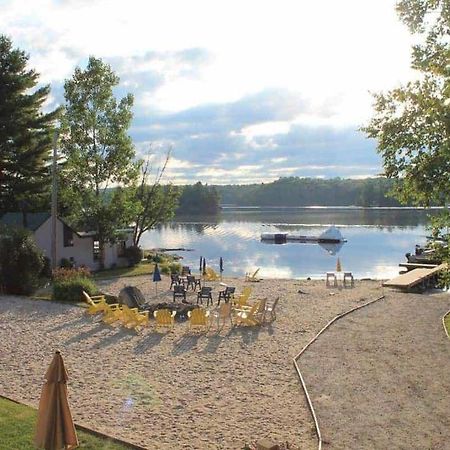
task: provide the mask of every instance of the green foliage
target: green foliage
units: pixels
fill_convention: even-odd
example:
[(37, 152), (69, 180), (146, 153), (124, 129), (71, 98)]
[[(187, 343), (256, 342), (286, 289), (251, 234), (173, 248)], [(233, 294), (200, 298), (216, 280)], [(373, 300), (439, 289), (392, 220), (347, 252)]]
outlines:
[(180, 263), (175, 263), (175, 262), (168, 265), (169, 272), (175, 274), (175, 273), (180, 274), (181, 272), (182, 267)]
[(68, 268), (61, 267), (54, 270), (52, 274), (53, 280), (60, 281), (64, 281), (81, 278), (91, 278), (92, 275), (89, 269), (85, 267), (80, 267), (76, 268), (72, 267)]
[(41, 251), (37, 246), (30, 232), (22, 228), (16, 229), (3, 228), (0, 237), (0, 284), (6, 293), (20, 295), (29, 295), (33, 293), (41, 286), (43, 281), (42, 274), (45, 264), (43, 255)]
[(417, 37), (421, 39), (421, 43), (413, 47), (412, 58), (412, 67), (421, 73), (419, 79), (392, 91), (375, 95), (375, 114), (368, 126), (364, 128), (369, 137), (377, 139), (379, 152), (383, 158), (384, 171), (387, 177), (402, 181), (396, 187), (396, 195), (402, 202), (411, 201), (416, 204), (425, 206), (433, 202), (443, 205), (450, 200), (450, 75), (450, 44), (448, 38), (450, 31), (449, 4), (448, 0), (403, 0), (398, 3), (397, 9), (402, 20)]
[(143, 233), (157, 225), (169, 221), (173, 216), (178, 203), (180, 193), (177, 187), (170, 185), (162, 186), (160, 183), (170, 158), (170, 149), (164, 163), (161, 169), (157, 169), (153, 183), (150, 179), (152, 172), (151, 160), (153, 156), (150, 152), (145, 160), (140, 161), (140, 168), (141, 172), (139, 185), (134, 188), (134, 199), (136, 203), (138, 212), (134, 220), (133, 244), (137, 246)]
[[(127, 226), (136, 214), (137, 209), (132, 197), (132, 190), (124, 188), (132, 184), (137, 175), (138, 167), (133, 161), (135, 154), (131, 139), (127, 133), (132, 117), (133, 96), (129, 94), (117, 102), (112, 90), (120, 81), (108, 65), (95, 58), (90, 56), (86, 71), (76, 67), (73, 77), (65, 82), (65, 92), (66, 108), (62, 124), (62, 151), (66, 161), (61, 172), (61, 191), (62, 205), (68, 213), (70, 222), (79, 228), (97, 232), (100, 249), (100, 265), (104, 268), (104, 247), (107, 242), (113, 242), (118, 239), (116, 230)], [(112, 183), (121, 186), (108, 193), (108, 188)]]
[(130, 266), (134, 266), (140, 263), (143, 258), (143, 250), (138, 246), (130, 246), (125, 249), (124, 255), (128, 260)]
[[(37, 411), (25, 405), (20, 405), (0, 397), (0, 448), (10, 450), (14, 449), (27, 450), (35, 450), (33, 440), (35, 432), (37, 417)], [(77, 434), (80, 444), (79, 448), (86, 450), (124, 450), (128, 447), (115, 443), (112, 441), (92, 435), (83, 431), (77, 430)]]
[(48, 85), (37, 88), (39, 75), (33, 70), (27, 68), (28, 56), (23, 51), (13, 48), (11, 40), (4, 35), (0, 35), (0, 216), (7, 211), (31, 211), (42, 206), (47, 198), (51, 182), (47, 166), (49, 155), (51, 149), (54, 123), (60, 111), (56, 110), (46, 114), (42, 113), (42, 106), (49, 96), (50, 90)]
[(79, 302), (83, 300), (82, 291), (86, 292), (90, 295), (95, 295), (98, 293), (98, 289), (95, 284), (91, 279), (83, 277), (76, 277), (71, 279), (63, 280), (54, 280), (53, 287), (52, 300), (72, 302)]
[(179, 206), (177, 210), (177, 214), (204, 213), (209, 213), (213, 214), (219, 212), (219, 195), (217, 189), (213, 186), (204, 185), (200, 182), (198, 182), (193, 185), (188, 185), (183, 188), (179, 201)]
[(240, 206), (312, 206), (316, 205), (325, 206), (398, 206), (399, 202), (389, 195), (394, 185), (393, 181), (382, 177), (356, 180), (336, 178), (332, 179), (321, 179), (290, 177), (284, 177), (274, 182), (248, 185), (235, 185), (215, 186), (223, 203)]

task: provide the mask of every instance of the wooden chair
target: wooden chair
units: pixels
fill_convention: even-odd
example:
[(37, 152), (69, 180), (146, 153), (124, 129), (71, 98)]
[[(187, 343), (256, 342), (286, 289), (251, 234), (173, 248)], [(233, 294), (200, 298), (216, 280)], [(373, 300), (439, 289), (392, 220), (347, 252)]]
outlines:
[(117, 304), (108, 304), (106, 310), (104, 311), (104, 315), (102, 318), (103, 322), (110, 324), (122, 320), (122, 310), (121, 305)]
[[(218, 331), (225, 326), (226, 321), (229, 320), (232, 327), (233, 323), (232, 318), (232, 307), (231, 302), (228, 302), (223, 304), (218, 308), (211, 312), (210, 319), (211, 321), (215, 319), (217, 320), (217, 327)], [(222, 321), (222, 327), (220, 327), (220, 321)]]
[(209, 311), (207, 311), (202, 308), (196, 308), (191, 311), (188, 311), (189, 325), (189, 330), (193, 330), (194, 328), (199, 329), (206, 331), (209, 327), (209, 322), (208, 318), (209, 314)]
[(268, 315), (271, 322), (275, 320), (276, 320), (276, 307), (278, 303), (279, 299), (279, 297), (277, 297), (274, 302), (270, 305), (266, 305), (265, 314), (266, 316), (265, 318), (266, 320)]
[(234, 310), (235, 314), (234, 316), (236, 325), (254, 326), (263, 324), (265, 317), (266, 299), (259, 300), (249, 309), (242, 310), (238, 309)]
[(88, 304), (89, 305), (86, 312), (91, 315), (103, 312), (107, 309), (107, 305), (105, 296), (101, 295), (97, 296), (90, 296), (87, 292), (83, 291), (82, 292), (83, 296), (85, 300)]
[(136, 329), (143, 326), (148, 326), (149, 322), (148, 311), (143, 312), (139, 312), (137, 308), (130, 308), (126, 305), (122, 305), (122, 316), (121, 320), (123, 325), (128, 328), (134, 328)]
[(241, 293), (234, 302), (235, 306), (239, 308), (243, 306), (247, 306), (248, 305), (248, 301), (252, 291), (252, 287), (246, 286)]
[(347, 287), (347, 282), (349, 285), (349, 287), (354, 287), (354, 278), (352, 272), (344, 272), (343, 283), (343, 287)]
[(261, 279), (257, 277), (258, 271), (259, 273), (260, 268), (258, 268), (253, 274), (249, 273), (246, 273), (245, 276), (245, 281), (248, 282), (257, 282), (261, 281)]
[(161, 309), (154, 311), (154, 317), (156, 321), (156, 329), (163, 327), (166, 328), (173, 329), (174, 324), (174, 320), (176, 313), (176, 311), (170, 311), (167, 309)]

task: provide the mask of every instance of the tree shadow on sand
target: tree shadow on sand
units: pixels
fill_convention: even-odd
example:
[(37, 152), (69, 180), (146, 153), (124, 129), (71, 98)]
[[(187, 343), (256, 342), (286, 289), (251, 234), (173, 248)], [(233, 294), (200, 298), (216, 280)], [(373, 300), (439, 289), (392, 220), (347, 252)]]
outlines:
[(79, 325), (83, 323), (89, 323), (89, 321), (87, 317), (82, 316), (71, 321), (62, 323), (54, 327), (48, 329), (47, 331), (49, 332), (53, 332), (62, 330), (69, 327), (73, 327)]
[(105, 328), (103, 324), (101, 323), (97, 323), (97, 326), (93, 328), (86, 331), (81, 332), (69, 338), (65, 343), (67, 345), (78, 343), (82, 341), (90, 338)]
[(124, 328), (120, 327), (122, 328), (117, 328), (117, 332), (113, 334), (108, 335), (102, 340), (96, 343), (91, 347), (92, 349), (103, 348), (113, 345), (121, 341), (125, 340), (127, 341), (131, 339), (136, 336), (136, 331), (131, 329)]
[(163, 338), (166, 334), (155, 332), (153, 332), (147, 335), (146, 335), (144, 339), (139, 342), (134, 349), (134, 353), (137, 354), (141, 354), (146, 352), (150, 350), (154, 347), (160, 344)]

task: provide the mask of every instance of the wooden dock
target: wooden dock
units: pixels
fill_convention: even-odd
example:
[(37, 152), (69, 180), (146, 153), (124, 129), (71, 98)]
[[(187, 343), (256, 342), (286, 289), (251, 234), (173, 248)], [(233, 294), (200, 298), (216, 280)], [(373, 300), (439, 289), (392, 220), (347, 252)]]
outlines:
[(383, 283), (383, 286), (389, 287), (393, 287), (403, 289), (409, 289), (420, 284), (426, 285), (432, 277), (436, 276), (439, 272), (447, 267), (446, 263), (429, 268), (416, 268), (398, 276), (390, 280)]

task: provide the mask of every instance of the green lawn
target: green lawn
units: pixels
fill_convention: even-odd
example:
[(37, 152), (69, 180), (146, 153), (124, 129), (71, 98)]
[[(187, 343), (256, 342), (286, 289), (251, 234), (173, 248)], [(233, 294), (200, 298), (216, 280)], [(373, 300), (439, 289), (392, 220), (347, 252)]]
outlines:
[(93, 280), (106, 279), (120, 277), (128, 277), (144, 275), (152, 275), (154, 267), (154, 263), (143, 262), (133, 267), (127, 267), (112, 269), (108, 269), (97, 272), (93, 274)]
[(450, 337), (450, 314), (448, 314), (445, 318), (444, 322), (446, 326), (447, 330), (447, 331)]
[[(11, 450), (15, 449), (26, 450), (35, 450), (33, 443), (37, 415), (37, 411), (27, 406), (17, 404), (6, 399), (0, 398), (0, 450)], [(87, 450), (125, 450), (130, 448), (82, 431), (76, 430), (80, 444), (79, 448)]]

